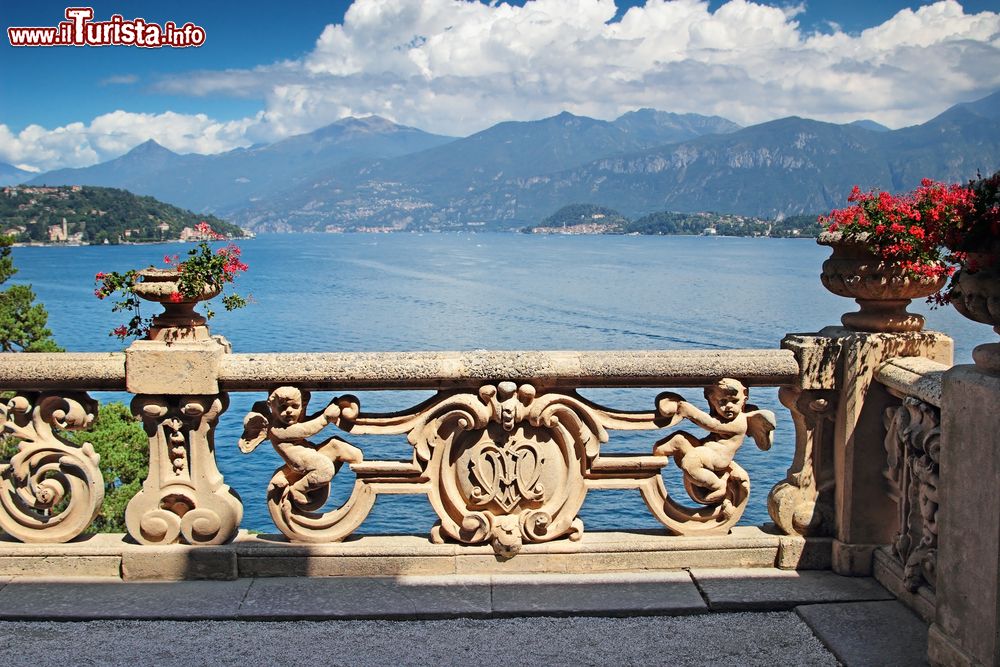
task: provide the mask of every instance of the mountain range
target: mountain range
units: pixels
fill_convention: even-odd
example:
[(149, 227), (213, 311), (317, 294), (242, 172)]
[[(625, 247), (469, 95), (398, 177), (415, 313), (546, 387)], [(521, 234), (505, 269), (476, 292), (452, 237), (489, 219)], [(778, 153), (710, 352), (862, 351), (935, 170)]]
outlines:
[(611, 207), (630, 217), (658, 211), (711, 211), (769, 217), (824, 212), (844, 204), (853, 184), (896, 191), (914, 188), (923, 176), (957, 183), (1000, 168), (1000, 92), (974, 102), (956, 105), (926, 123), (893, 131), (867, 119), (842, 126), (793, 116), (744, 128), (718, 117), (640, 109), (609, 122), (565, 113), (541, 120), (504, 122), (462, 139), (437, 135), (375, 117), (347, 118), (315, 131), (270, 144), (213, 155), (178, 155), (150, 140), (115, 160), (85, 168), (58, 170), (34, 177), (29, 184), (112, 186), (155, 197), (200, 212), (213, 213), (251, 230), (448, 229), (470, 226), (507, 229), (534, 224), (566, 204), (587, 203)]

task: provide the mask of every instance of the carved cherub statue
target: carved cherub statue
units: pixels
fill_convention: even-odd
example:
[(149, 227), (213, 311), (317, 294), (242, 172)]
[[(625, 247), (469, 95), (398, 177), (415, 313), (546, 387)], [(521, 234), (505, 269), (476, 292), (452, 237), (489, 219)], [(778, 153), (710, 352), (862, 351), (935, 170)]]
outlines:
[(331, 483), (340, 462), (356, 463), (362, 461), (363, 455), (361, 450), (334, 436), (317, 445), (306, 440), (340, 418), (342, 408), (333, 401), (323, 410), (304, 419), (309, 393), (292, 386), (282, 386), (272, 391), (266, 402), (258, 402), (244, 420), (244, 432), (239, 441), (241, 452), (250, 453), (266, 438), (270, 439), (274, 447), (290, 468), (302, 476), (291, 484), (289, 492), (296, 503), (302, 505), (309, 504), (308, 492)]
[(707, 490), (701, 499), (708, 504), (724, 500), (730, 465), (748, 432), (761, 450), (768, 451), (773, 441), (773, 431), (776, 425), (774, 413), (768, 410), (758, 410), (755, 406), (747, 404), (748, 392), (745, 386), (737, 380), (726, 378), (705, 388), (705, 397), (710, 407), (710, 413), (706, 413), (686, 401), (680, 396), (669, 392), (659, 395), (657, 402), (658, 412), (665, 417), (681, 416), (711, 433), (700, 439), (684, 431), (678, 431), (657, 442), (654, 448), (654, 455), (665, 456), (672, 455), (675, 461), (695, 486)]

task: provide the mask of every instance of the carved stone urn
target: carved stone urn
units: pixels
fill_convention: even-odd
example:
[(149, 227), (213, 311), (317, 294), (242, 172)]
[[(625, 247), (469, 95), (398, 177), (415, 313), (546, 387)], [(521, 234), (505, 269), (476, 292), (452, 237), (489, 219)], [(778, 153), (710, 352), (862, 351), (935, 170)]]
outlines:
[[(972, 272), (962, 268), (956, 276), (949, 297), (952, 304), (959, 313), (976, 322), (992, 325), (996, 333), (1000, 334), (1000, 271), (996, 266)], [(1000, 343), (988, 343), (976, 347), (972, 353), (976, 365), (992, 373), (1000, 373)], [(987, 255), (978, 256), (971, 254), (969, 259), (982, 265), (987, 265)]]
[(922, 330), (925, 320), (921, 315), (909, 313), (906, 309), (912, 299), (926, 297), (940, 290), (947, 280), (946, 276), (913, 276), (899, 266), (884, 261), (863, 241), (842, 238), (841, 234), (825, 232), (819, 236), (818, 243), (832, 248), (832, 255), (823, 263), (821, 277), (824, 287), (836, 295), (855, 299), (861, 310), (842, 315), (841, 320), (844, 326), (857, 331), (880, 332), (913, 332)]
[(194, 298), (183, 296), (178, 301), (175, 295), (179, 294), (178, 271), (171, 269), (161, 269), (150, 267), (137, 272), (141, 279), (135, 283), (133, 290), (140, 298), (162, 304), (164, 312), (153, 317), (148, 337), (149, 340), (207, 340), (211, 338), (206, 322), (206, 318), (193, 310), (198, 302), (213, 298), (221, 293), (221, 288), (205, 284), (200, 295)]

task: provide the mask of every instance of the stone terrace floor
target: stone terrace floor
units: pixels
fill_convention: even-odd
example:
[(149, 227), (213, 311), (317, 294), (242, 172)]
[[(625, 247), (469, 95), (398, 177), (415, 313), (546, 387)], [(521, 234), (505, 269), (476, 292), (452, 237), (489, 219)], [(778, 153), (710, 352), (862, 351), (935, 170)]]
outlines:
[(838, 665), (924, 665), (927, 627), (871, 578), (845, 578), (826, 571), (792, 571), (763, 568), (691, 570), (597, 574), (535, 574), (239, 579), (231, 581), (123, 582), (119, 579), (3, 577), (0, 581), (0, 654), (9, 665), (260, 665), (283, 664), (348, 665), (620, 665)]

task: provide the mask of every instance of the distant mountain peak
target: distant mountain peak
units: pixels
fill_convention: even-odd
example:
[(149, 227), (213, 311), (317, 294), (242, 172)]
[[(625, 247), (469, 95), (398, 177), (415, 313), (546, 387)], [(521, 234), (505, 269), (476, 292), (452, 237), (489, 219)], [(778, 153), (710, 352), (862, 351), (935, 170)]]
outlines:
[(849, 125), (876, 132), (885, 132), (892, 131), (888, 127), (870, 119), (861, 119), (849, 123)]
[(133, 156), (139, 156), (139, 157), (158, 154), (163, 155), (177, 155), (176, 153), (164, 147), (153, 139), (151, 138), (134, 147), (124, 155)]

